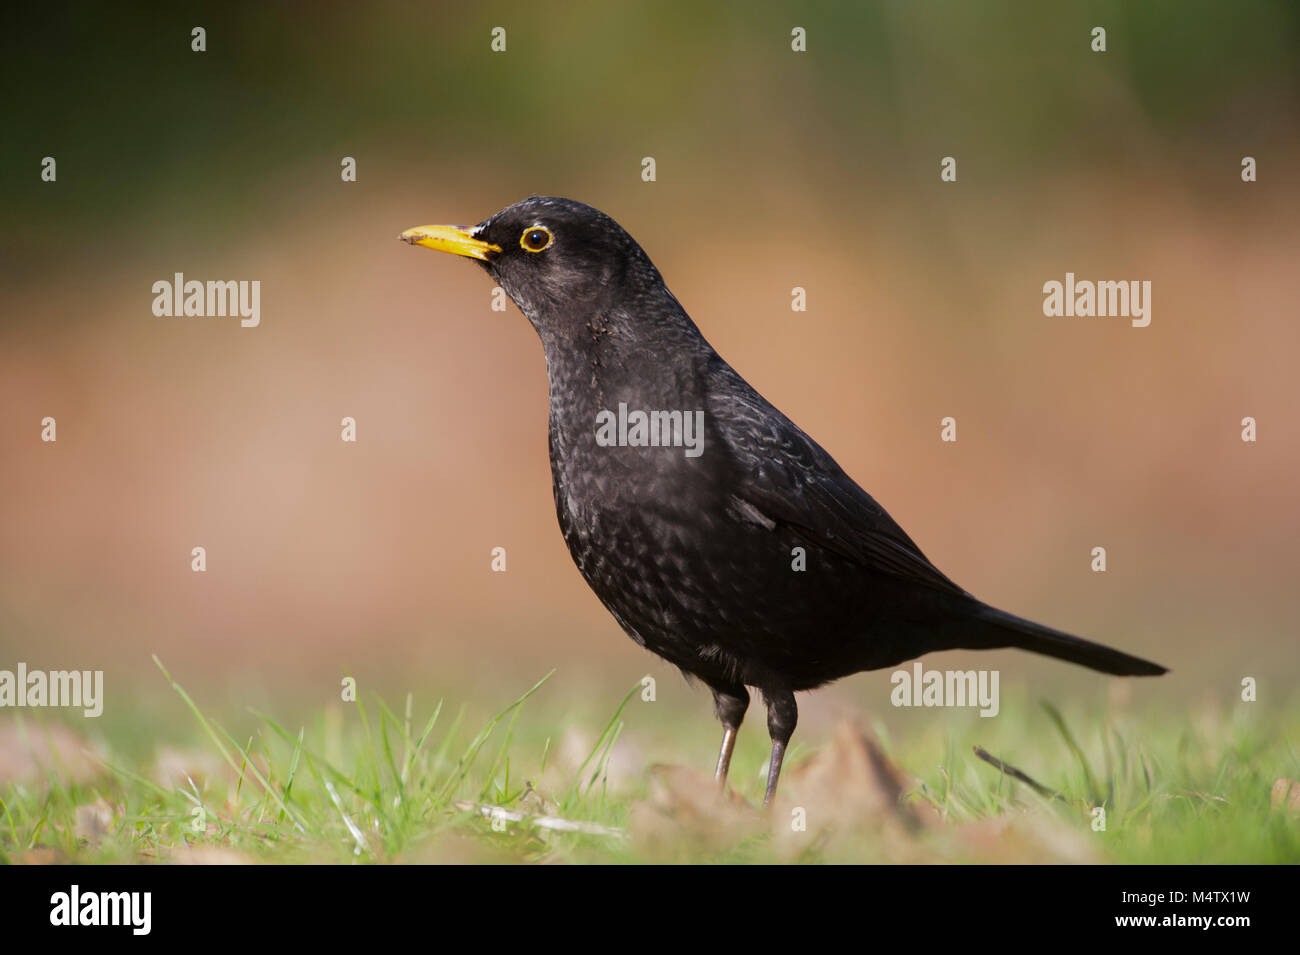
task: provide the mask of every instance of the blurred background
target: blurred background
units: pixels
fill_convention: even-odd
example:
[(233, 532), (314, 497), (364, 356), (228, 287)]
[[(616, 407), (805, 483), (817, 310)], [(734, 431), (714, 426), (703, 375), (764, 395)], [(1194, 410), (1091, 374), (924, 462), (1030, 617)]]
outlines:
[[(106, 713), (175, 704), (149, 656), (156, 652), (180, 681), (233, 704), (335, 700), (344, 672), (371, 690), (511, 699), (552, 667), (561, 698), (615, 700), (645, 672), (707, 723), (709, 700), (624, 636), (573, 568), (556, 527), (547, 457), (545, 368), (539, 343), (517, 310), (490, 311), (491, 283), (475, 266), (398, 243), (399, 230), (428, 222), (472, 223), (532, 193), (570, 196), (608, 211), (640, 241), (713, 345), (884, 504), (940, 568), (990, 603), (1173, 666), (1162, 681), (1123, 683), (1026, 654), (944, 655), (926, 665), (999, 667), (1004, 688), (1063, 687), (1088, 698), (1235, 699), (1243, 675), (1274, 699), (1296, 683), (1300, 553), (1297, 290), (1300, 255), (1300, 7), (1287, 3), (1034, 3), (220, 4), (5, 7), (5, 132), (0, 150), (0, 667), (105, 669)], [(1152, 282), (1152, 323), (1043, 317), (1041, 286), (1065, 275)], [(244, 330), (235, 319), (154, 317), (152, 284), (181, 271), (190, 279), (261, 280), (261, 327)], [(802, 703), (806, 715), (846, 705), (892, 720), (887, 672), (855, 676)], [(957, 417), (958, 443), (939, 442), (939, 420)], [(957, 158), (958, 183), (939, 182), (942, 157)], [(340, 442), (341, 417), (358, 420), (358, 443)], [(1241, 157), (1257, 158), (1259, 182), (1241, 182)], [(57, 418), (57, 444), (39, 440), (42, 417)], [(1090, 571), (1092, 547), (1107, 547), (1108, 572)], [(1258, 443), (1241, 442), (1242, 417), (1258, 420)], [(190, 571), (192, 547), (207, 548), (207, 573)], [(790, 311), (792, 287), (807, 289), (808, 312)], [(807, 53), (790, 51), (792, 27), (807, 29)], [(1092, 27), (1107, 28), (1107, 52), (1090, 51)], [(40, 181), (43, 156), (57, 158), (57, 182)], [(342, 157), (356, 157), (357, 182), (340, 181)], [(495, 546), (508, 548), (508, 572), (490, 570)], [(192, 27), (205, 27), (207, 52), (191, 52)], [(506, 28), (507, 52), (490, 51), (495, 26)], [(657, 160), (657, 182), (640, 179), (645, 156)]]

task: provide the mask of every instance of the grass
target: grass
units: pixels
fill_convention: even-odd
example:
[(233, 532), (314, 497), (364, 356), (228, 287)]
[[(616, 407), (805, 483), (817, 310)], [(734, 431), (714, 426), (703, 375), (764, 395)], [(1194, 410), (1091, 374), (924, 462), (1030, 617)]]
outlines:
[[(396, 711), (379, 698), (361, 697), (349, 711), (319, 710), (304, 725), (288, 726), (260, 711), (250, 735), (235, 737), (158, 664), (192, 722), (167, 729), (182, 738), (169, 774), (137, 744), (157, 729), (141, 725), (118, 730), (133, 746), (101, 740), (90, 759), (55, 741), (58, 725), (20, 718), (18, 733), (50, 742), (38, 776), (0, 782), (0, 860), (7, 862), (264, 861), (300, 863), (451, 862), (830, 861), (1047, 861), (1060, 858), (1061, 839), (1081, 848), (1087, 861), (1126, 863), (1295, 863), (1300, 861), (1300, 818), (1272, 805), (1269, 794), (1278, 778), (1300, 779), (1300, 714), (1259, 716), (1252, 707), (1130, 713), (1063, 712), (1051, 704), (1004, 696), (1002, 716), (993, 720), (927, 720), (895, 737), (881, 724), (873, 728), (883, 750), (908, 780), (900, 801), (930, 823), (899, 838), (879, 824), (840, 826), (833, 839), (816, 825), (792, 842), (781, 816), (769, 821), (746, 809), (732, 816), (689, 815), (691, 792), (666, 797), (634, 755), (653, 736), (685, 765), (714, 746), (715, 727), (698, 712), (678, 724), (638, 719), (628, 708), (641, 686), (608, 703), (603, 720), (559, 717), (520, 718), (546, 692), (549, 673), (477, 727), (467, 725), (467, 707), (442, 701), (418, 714), (409, 695)], [(762, 732), (742, 734), (731, 781), (751, 804), (761, 797)], [(815, 758), (828, 742), (805, 734), (792, 749), (787, 768)], [(1041, 793), (976, 756), (977, 745), (1034, 779)], [(634, 723), (633, 758), (614, 759)], [(1105, 809), (1105, 831), (1094, 830), (1094, 806)], [(647, 818), (656, 838), (643, 838)]]

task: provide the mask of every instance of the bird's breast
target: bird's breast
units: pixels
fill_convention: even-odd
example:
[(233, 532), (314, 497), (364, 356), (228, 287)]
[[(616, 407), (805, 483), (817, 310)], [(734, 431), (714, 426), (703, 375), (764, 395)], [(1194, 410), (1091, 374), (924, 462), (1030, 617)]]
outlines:
[(557, 516), (572, 556), (585, 575), (599, 555), (632, 550), (647, 557), (681, 550), (689, 529), (698, 534), (701, 515), (721, 513), (726, 502), (726, 452), (711, 429), (702, 400), (688, 384), (615, 375), (615, 380), (587, 379), (552, 380), (550, 419), (550, 454)]

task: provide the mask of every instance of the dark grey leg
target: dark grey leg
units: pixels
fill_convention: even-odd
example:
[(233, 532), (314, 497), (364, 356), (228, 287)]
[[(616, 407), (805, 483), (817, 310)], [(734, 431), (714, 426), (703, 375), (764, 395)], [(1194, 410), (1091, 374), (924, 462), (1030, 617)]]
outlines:
[(775, 795), (786, 749), (797, 723), (797, 707), (793, 693), (788, 690), (763, 689), (763, 695), (768, 711), (768, 725), (772, 746), (764, 804), (769, 807)]
[(724, 787), (728, 773), (736, 736), (749, 703), (749, 694), (743, 685), (721, 688), (713, 687), (715, 712), (723, 727), (723, 737), (714, 778)]

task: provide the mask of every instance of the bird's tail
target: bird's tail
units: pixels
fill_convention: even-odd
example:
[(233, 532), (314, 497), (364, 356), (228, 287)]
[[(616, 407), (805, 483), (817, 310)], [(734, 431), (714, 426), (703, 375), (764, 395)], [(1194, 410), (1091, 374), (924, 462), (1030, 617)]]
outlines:
[(1013, 647), (1023, 649), (1079, 664), (1105, 673), (1126, 676), (1156, 676), (1168, 672), (1165, 667), (1097, 643), (1085, 640), (1013, 615), (983, 604), (977, 615), (995, 641), (989, 647)]

